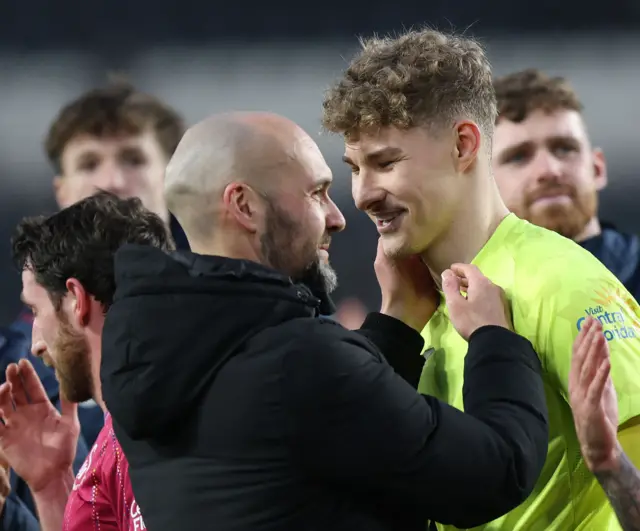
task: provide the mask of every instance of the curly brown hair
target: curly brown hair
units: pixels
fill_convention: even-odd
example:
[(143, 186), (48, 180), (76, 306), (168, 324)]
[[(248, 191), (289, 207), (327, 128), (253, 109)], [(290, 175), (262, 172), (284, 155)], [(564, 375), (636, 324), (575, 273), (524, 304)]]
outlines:
[(495, 123), (496, 105), (490, 64), (481, 45), (475, 40), (430, 29), (406, 33), (396, 38), (373, 38), (361, 41), (362, 50), (351, 62), (340, 80), (327, 92), (323, 105), (323, 125), (327, 130), (353, 137), (363, 130), (391, 126), (403, 129), (419, 126), (440, 127), (462, 118), (473, 119), (490, 138)]
[(506, 119), (515, 122), (520, 122), (526, 119), (532, 112), (540, 110), (551, 112), (562, 109), (582, 112), (583, 106), (575, 91), (565, 78), (559, 77), (551, 77), (536, 69), (528, 69), (513, 73), (493, 80), (497, 98), (498, 112), (497, 120)]
[(81, 134), (87, 134), (98, 137), (114, 136), (119, 134), (132, 135), (139, 134), (148, 129), (152, 130), (167, 158), (171, 157), (184, 133), (185, 125), (182, 118), (177, 112), (154, 96), (138, 91), (126, 81), (116, 81), (106, 87), (93, 89), (63, 107), (51, 125), (45, 141), (45, 148), (48, 158), (57, 171), (61, 171), (60, 162), (62, 154), (69, 141)]

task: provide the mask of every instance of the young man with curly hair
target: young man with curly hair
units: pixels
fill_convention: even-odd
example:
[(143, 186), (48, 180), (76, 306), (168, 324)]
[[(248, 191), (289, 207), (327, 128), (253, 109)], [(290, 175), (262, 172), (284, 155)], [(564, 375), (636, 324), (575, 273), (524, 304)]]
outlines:
[[(480, 44), (469, 38), (428, 30), (412, 31), (395, 38), (374, 38), (362, 41), (362, 49), (325, 97), (323, 122), (328, 130), (345, 135), (345, 161), (352, 170), (352, 190), (357, 207), (367, 213), (376, 225), (386, 254), (396, 256), (419, 255), (429, 268), (438, 286), (441, 273), (456, 262), (471, 262), (507, 292), (516, 331), (533, 342), (544, 367), (550, 419), (550, 432), (547, 461), (534, 492), (524, 503), (500, 519), (479, 528), (494, 531), (620, 529), (606, 494), (621, 521), (639, 524), (640, 479), (628, 456), (639, 459), (640, 433), (637, 420), (640, 413), (640, 346), (637, 341), (640, 307), (623, 286), (594, 256), (562, 236), (523, 221), (506, 208), (492, 175), (491, 156), (497, 109), (490, 64)], [(590, 314), (600, 321), (611, 351), (613, 380), (618, 391), (619, 443), (607, 446), (602, 439), (577, 438), (567, 397), (572, 342)], [(430, 346), (419, 389), (458, 407), (463, 408), (463, 368), (467, 345), (451, 324), (446, 307), (443, 303), (424, 329), (425, 344)]]

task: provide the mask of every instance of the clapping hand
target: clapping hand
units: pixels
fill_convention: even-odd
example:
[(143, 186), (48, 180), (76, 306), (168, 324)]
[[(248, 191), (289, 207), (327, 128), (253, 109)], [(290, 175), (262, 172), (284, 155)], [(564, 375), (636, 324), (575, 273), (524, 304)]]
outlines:
[(61, 398), (61, 415), (50, 401), (35, 370), (29, 361), (21, 360), (19, 364), (10, 364), (6, 371), (6, 382), (0, 385), (0, 416), (4, 423), (0, 423), (0, 448), (9, 464), (19, 476), (23, 478), (34, 493), (46, 487), (71, 468), (75, 454), (80, 429), (77, 413), (77, 406)]
[(618, 418), (617, 395), (610, 376), (611, 365), (608, 344), (604, 336), (600, 322), (589, 317), (585, 322), (573, 345), (573, 354), (568, 383), (569, 401), (573, 414), (576, 431), (586, 465), (594, 473), (614, 466), (622, 451), (617, 438)]

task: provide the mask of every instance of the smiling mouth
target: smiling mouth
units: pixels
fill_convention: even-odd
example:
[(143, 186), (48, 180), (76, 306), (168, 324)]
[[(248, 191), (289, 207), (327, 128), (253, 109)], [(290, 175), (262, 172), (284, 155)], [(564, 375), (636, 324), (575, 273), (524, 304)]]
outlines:
[(402, 209), (397, 211), (381, 214), (377, 214), (373, 216), (379, 233), (383, 233), (392, 231), (396, 229), (402, 216), (406, 213)]
[(375, 215), (374, 217), (376, 221), (376, 224), (380, 226), (384, 226), (388, 224), (400, 214), (400, 211), (396, 212)]

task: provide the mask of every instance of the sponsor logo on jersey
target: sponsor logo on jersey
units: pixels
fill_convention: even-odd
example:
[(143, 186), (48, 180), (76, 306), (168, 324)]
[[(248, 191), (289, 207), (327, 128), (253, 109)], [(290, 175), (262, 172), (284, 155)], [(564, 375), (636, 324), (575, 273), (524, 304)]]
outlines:
[[(621, 307), (617, 310), (607, 309), (602, 306), (597, 306), (586, 308), (585, 313), (600, 322), (602, 326), (604, 335), (607, 341), (622, 340), (632, 339), (637, 337), (637, 331), (633, 323), (629, 323), (625, 317), (625, 313)], [(581, 317), (576, 323), (578, 331), (581, 329), (587, 317)]]
[(576, 321), (577, 330), (581, 329), (588, 316), (598, 320), (602, 326), (604, 335), (607, 341), (626, 340), (636, 338), (640, 333), (637, 317), (634, 313), (638, 308), (637, 302), (633, 298), (625, 289), (612, 283), (603, 287), (594, 290), (593, 305), (585, 309), (586, 316), (581, 317)]

